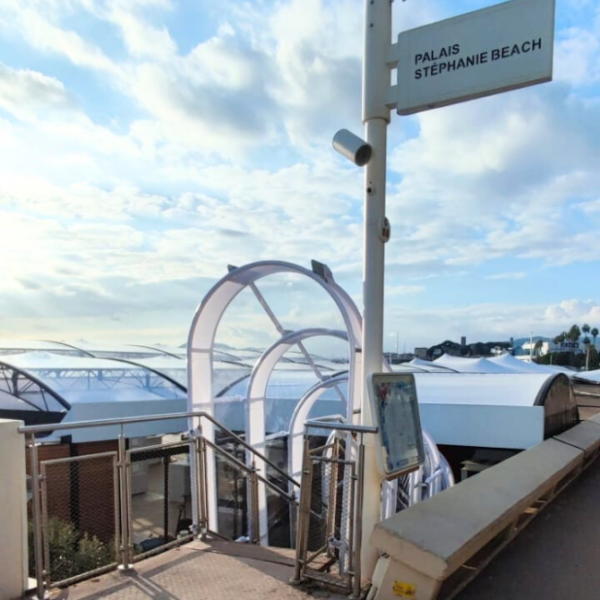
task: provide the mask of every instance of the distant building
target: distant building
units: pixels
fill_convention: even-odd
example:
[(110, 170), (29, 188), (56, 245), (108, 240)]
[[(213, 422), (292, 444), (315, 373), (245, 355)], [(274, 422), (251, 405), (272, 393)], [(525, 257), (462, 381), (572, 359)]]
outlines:
[(409, 362), (416, 356), (411, 353), (405, 353), (387, 352), (383, 354), (385, 358), (389, 364), (398, 364), (402, 363)]
[(544, 356), (548, 354), (563, 352), (568, 352), (576, 354), (584, 353), (584, 350), (579, 342), (574, 342), (570, 340), (566, 340), (557, 344), (550, 340), (540, 340), (541, 344), (537, 345), (538, 341), (534, 340), (533, 345), (530, 340), (522, 344), (519, 348), (515, 349), (515, 357), (523, 359), (527, 359), (531, 356), (536, 357)]
[(447, 340), (437, 345), (433, 346), (428, 349), (424, 358), (435, 359), (443, 354), (447, 354), (452, 356), (467, 357), (486, 357), (491, 356), (496, 353), (501, 353), (509, 350), (510, 346), (509, 342), (477, 342), (466, 345), (466, 337), (462, 336), (460, 344)]
[(414, 349), (414, 356), (420, 359), (426, 359), (427, 357), (427, 350), (429, 350), (425, 347), (419, 347)]

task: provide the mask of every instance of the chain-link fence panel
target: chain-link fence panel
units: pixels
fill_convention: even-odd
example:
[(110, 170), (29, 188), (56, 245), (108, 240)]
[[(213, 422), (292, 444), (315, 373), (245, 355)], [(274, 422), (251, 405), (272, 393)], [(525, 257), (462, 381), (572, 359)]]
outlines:
[(132, 449), (127, 451), (129, 498), (129, 539), (134, 561), (142, 558), (150, 553), (154, 553), (168, 548), (179, 541), (186, 541), (192, 536), (192, 507), (190, 455), (190, 445), (193, 452), (193, 442), (180, 442)]
[(302, 554), (303, 576), (314, 577), (309, 570), (325, 572), (339, 579), (342, 585), (349, 587), (351, 583), (353, 536), (355, 469), (354, 462), (345, 460), (339, 442), (311, 450), (307, 455), (309, 463), (304, 465), (304, 475), (302, 483), (310, 493), (309, 497), (303, 501), (301, 524), (303, 528)]
[(70, 582), (117, 566), (120, 541), (118, 521), (119, 510), (118, 497), (118, 460), (116, 451), (81, 456), (41, 461), (41, 488), (43, 545), (46, 585), (57, 585)]

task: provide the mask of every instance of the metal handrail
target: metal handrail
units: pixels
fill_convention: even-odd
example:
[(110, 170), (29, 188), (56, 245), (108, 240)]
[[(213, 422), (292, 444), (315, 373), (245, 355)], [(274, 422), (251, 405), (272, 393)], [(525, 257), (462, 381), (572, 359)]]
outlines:
[[(116, 426), (120, 427), (118, 458), (117, 466), (119, 484), (115, 486), (115, 493), (120, 495), (118, 512), (122, 534), (117, 544), (123, 569), (131, 568), (133, 560), (133, 547), (130, 534), (131, 520), (130, 492), (131, 484), (129, 466), (131, 453), (139, 453), (192, 444), (199, 454), (199, 463), (197, 467), (199, 509), (198, 524), (204, 525), (206, 532), (209, 532), (206, 508), (202, 498), (206, 491), (201, 491), (202, 479), (206, 477), (206, 470), (202, 468), (202, 461), (206, 459), (206, 455), (202, 448), (210, 448), (243, 471), (249, 474), (251, 499), (250, 504), (253, 533), (252, 539), (256, 542), (260, 540), (258, 509), (258, 484), (263, 484), (288, 502), (294, 511), (297, 502), (295, 493), (287, 488), (283, 489), (258, 472), (254, 458), (257, 457), (270, 467), (286, 481), (299, 487), (299, 483), (241, 438), (204, 411), (193, 412), (83, 421), (69, 423), (23, 426), (17, 430), (26, 437), (27, 444), (31, 449), (32, 484), (34, 511), (34, 543), (37, 597), (44, 598), (44, 563), (49, 564), (49, 560), (44, 554), (41, 519), (42, 515), (39, 483), (43, 480), (39, 473), (38, 443), (35, 438), (36, 433), (100, 427)], [(251, 465), (239, 459), (233, 454), (205, 437), (199, 424), (196, 435), (189, 430), (190, 440), (165, 444), (159, 444), (126, 450), (126, 443), (125, 429), (126, 425), (155, 421), (167, 421), (192, 417), (205, 418), (249, 452), (252, 457)], [(73, 458), (44, 461), (42, 468), (47, 463), (52, 464), (72, 461)], [(79, 460), (88, 459), (116, 453), (94, 454)], [(177, 544), (179, 540), (161, 545), (161, 550)], [(160, 550), (156, 549), (143, 554), (144, 557)], [(86, 573), (76, 576), (77, 580), (90, 574)]]
[(254, 455), (259, 458), (276, 471), (280, 475), (290, 483), (299, 488), (300, 487), (300, 483), (293, 479), (289, 474), (284, 471), (245, 441), (219, 422), (214, 417), (203, 412), (202, 416), (218, 427), (224, 432), (232, 437), (240, 444)]
[(293, 485), (299, 488), (300, 484), (270, 460), (218, 421), (211, 415), (203, 411), (192, 411), (194, 412), (174, 413), (136, 417), (105, 419), (90, 421), (81, 421), (69, 423), (50, 424), (26, 426), (20, 427), (18, 431), (24, 434), (32, 434), (83, 428), (133, 424), (154, 421), (172, 420), (192, 417), (205, 418), (215, 425), (223, 432), (230, 436), (238, 443), (273, 469), (281, 476)]
[(333, 430), (347, 431), (355, 433), (367, 433), (374, 434), (379, 432), (379, 428), (375, 426), (371, 426), (357, 425), (345, 423), (333, 423), (317, 419), (305, 421), (305, 428), (315, 428)]

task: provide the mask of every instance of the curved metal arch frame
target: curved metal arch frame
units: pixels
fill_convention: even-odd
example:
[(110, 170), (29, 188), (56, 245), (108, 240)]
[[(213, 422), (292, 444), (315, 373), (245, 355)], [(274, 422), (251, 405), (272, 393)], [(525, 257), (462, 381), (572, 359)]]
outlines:
[[(298, 265), (281, 261), (260, 261), (233, 269), (215, 285), (206, 295), (195, 313), (190, 330), (187, 347), (188, 357), (188, 407), (190, 411), (204, 411), (214, 417), (215, 399), (212, 388), (213, 345), (217, 329), (223, 315), (235, 297), (247, 287), (254, 287), (255, 282), (270, 275), (288, 273), (306, 276), (324, 289), (338, 307), (346, 328), (351, 351), (355, 356), (352, 382), (349, 386), (347, 409), (351, 421), (353, 413), (355, 400), (360, 397), (360, 374), (362, 367), (361, 339), (362, 335), (362, 321), (360, 313), (350, 296), (330, 277), (324, 277)], [(208, 495), (209, 524), (218, 532), (216, 485)], [(210, 422), (203, 432), (210, 441), (214, 440), (214, 427)], [(210, 481), (215, 481), (214, 460), (208, 461), (208, 476)], [(194, 430), (199, 424), (196, 419), (190, 419), (190, 430)], [(193, 497), (193, 503), (197, 503), (197, 498)]]
[[(261, 356), (251, 372), (246, 399), (246, 441), (264, 455), (265, 449), (266, 432), (265, 417), (265, 403), (268, 385), (273, 371), (288, 350), (299, 343), (314, 337), (331, 337), (347, 341), (348, 333), (344, 331), (320, 328), (312, 328), (290, 332), (284, 335), (267, 349)], [(258, 502), (261, 537), (261, 541), (268, 542), (268, 525), (267, 498), (264, 484), (260, 484)], [(354, 373), (355, 352), (351, 350), (349, 372)]]
[(57, 392), (50, 387), (49, 385), (26, 370), (15, 366), (8, 362), (1, 360), (0, 364), (9, 369), (25, 377), (35, 384), (41, 389), (53, 398), (64, 408), (68, 411), (71, 409), (71, 404)]
[(304, 437), (304, 424), (307, 419), (311, 409), (324, 392), (340, 384), (349, 382), (349, 372), (343, 372), (332, 377), (317, 383), (307, 391), (297, 404), (291, 418), (288, 433), (288, 474), (293, 478), (297, 478), (301, 474), (302, 468)]
[(110, 358), (105, 359), (106, 360), (111, 360), (115, 362), (124, 363), (144, 369), (159, 377), (164, 379), (176, 387), (182, 392), (187, 393), (187, 388), (182, 384), (177, 381), (170, 376), (163, 372), (155, 368), (144, 365), (132, 359)]
[[(300, 342), (316, 337), (331, 337), (348, 341), (348, 333), (343, 331), (320, 328), (312, 328), (291, 332), (284, 335), (267, 349), (259, 359), (251, 372), (247, 395), (247, 415), (246, 438), (250, 444), (259, 450), (263, 449), (266, 435), (265, 426), (264, 403), (270, 378), (274, 369), (287, 351)], [(354, 352), (350, 352), (349, 372), (354, 373)]]

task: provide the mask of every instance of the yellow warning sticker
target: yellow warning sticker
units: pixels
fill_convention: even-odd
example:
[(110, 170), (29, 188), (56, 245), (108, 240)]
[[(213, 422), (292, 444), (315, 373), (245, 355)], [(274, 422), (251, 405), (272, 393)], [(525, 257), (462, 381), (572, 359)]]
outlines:
[(412, 599), (416, 598), (416, 587), (412, 584), (404, 582), (398, 581), (394, 581), (393, 587), (393, 591), (394, 595), (404, 598)]

